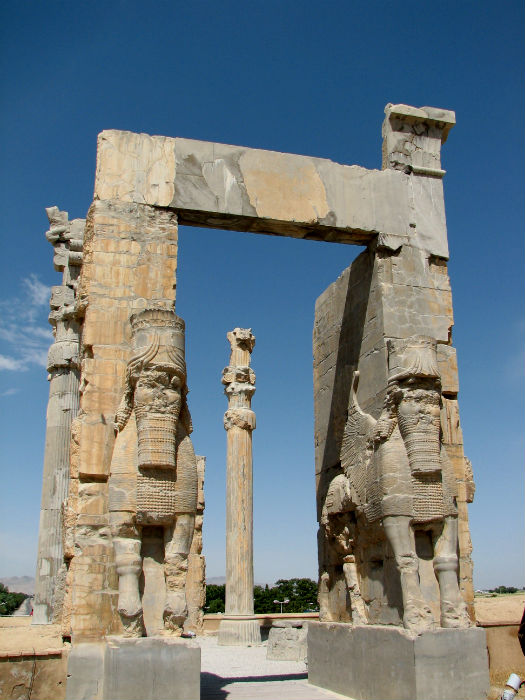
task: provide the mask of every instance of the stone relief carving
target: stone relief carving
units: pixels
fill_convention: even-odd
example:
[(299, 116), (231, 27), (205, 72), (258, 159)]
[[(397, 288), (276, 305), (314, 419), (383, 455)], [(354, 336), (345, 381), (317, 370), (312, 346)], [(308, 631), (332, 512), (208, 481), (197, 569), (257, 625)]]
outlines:
[[(368, 622), (366, 605), (361, 596), (359, 585), (359, 566), (354, 552), (363, 529), (380, 525), (393, 552), (401, 586), (404, 628), (419, 632), (436, 626), (432, 612), (421, 593), (415, 539), (415, 530), (429, 532), (433, 547), (433, 566), (440, 590), (440, 627), (469, 627), (466, 606), (460, 594), (458, 583), (456, 483), (442, 438), (440, 418), (441, 382), (437, 367), (436, 340), (425, 336), (414, 336), (405, 340), (388, 341), (389, 380), (381, 414), (377, 420), (361, 410), (357, 398), (359, 372), (354, 372), (346, 424), (341, 449), (341, 466), (344, 472), (335, 476), (330, 483), (324, 502), (321, 519), (322, 531), (329, 548), (342, 564), (349, 596), (354, 625)], [(321, 576), (321, 593), (327, 584), (325, 571)]]
[(162, 527), (164, 534), (164, 569), (166, 593), (163, 615), (164, 634), (180, 635), (187, 613), (185, 590), (188, 559), (194, 531), (198, 484), (196, 459), (190, 436), (192, 425), (186, 399), (187, 392), (184, 341), (184, 322), (171, 311), (160, 309), (147, 309), (131, 317), (133, 354), (127, 367), (125, 390), (115, 418), (117, 434), (110, 475), (110, 519), (119, 585), (118, 609), (126, 636), (141, 636), (145, 635), (139, 581), (142, 570), (141, 547), (142, 528), (146, 526)]

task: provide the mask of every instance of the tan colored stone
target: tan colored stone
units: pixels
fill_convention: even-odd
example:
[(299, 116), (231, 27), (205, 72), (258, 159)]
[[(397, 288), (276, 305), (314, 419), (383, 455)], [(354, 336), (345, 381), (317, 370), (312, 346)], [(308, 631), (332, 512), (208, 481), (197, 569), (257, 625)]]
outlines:
[(99, 135), (97, 154), (97, 171), (95, 185), (95, 197), (104, 200), (116, 200), (167, 207), (173, 198), (175, 169), (174, 139), (112, 130), (106, 130)]
[(312, 162), (291, 155), (269, 151), (246, 150), (241, 156), (239, 163), (250, 202), (259, 217), (297, 221), (308, 223), (324, 218), (329, 211), (324, 185)]
[(252, 461), (252, 432), (255, 427), (255, 415), (251, 408), (251, 401), (255, 388), (255, 374), (250, 367), (251, 354), (255, 344), (255, 338), (250, 329), (237, 328), (226, 334), (231, 348), (229, 364), (223, 371), (222, 381), (228, 400), (228, 408), (224, 417), (224, 426), (227, 432), (226, 507), (226, 592), (225, 619), (219, 627), (219, 645), (243, 646), (260, 643), (260, 630), (257, 621), (253, 618), (254, 610), (253, 587), (253, 486)]

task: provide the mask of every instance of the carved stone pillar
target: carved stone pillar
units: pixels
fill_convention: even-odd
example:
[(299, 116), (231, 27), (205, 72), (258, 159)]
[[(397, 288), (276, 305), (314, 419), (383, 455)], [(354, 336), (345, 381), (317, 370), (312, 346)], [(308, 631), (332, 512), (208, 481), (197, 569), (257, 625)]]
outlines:
[(45, 210), (51, 225), (45, 236), (55, 249), (54, 260), (55, 269), (63, 273), (62, 285), (52, 287), (49, 321), (53, 327), (55, 340), (48, 353), (47, 369), (50, 386), (47, 419), (42, 496), (35, 592), (33, 624), (45, 624), (58, 621), (61, 615), (66, 572), (63, 555), (62, 534), (62, 506), (68, 494), (71, 423), (79, 409), (79, 347), (80, 325), (76, 311), (76, 288), (82, 262), (82, 250), (85, 221), (80, 219), (69, 222), (67, 212), (59, 211), (58, 207), (52, 207)]
[(230, 364), (223, 371), (223, 382), (228, 400), (228, 409), (225, 414), (224, 425), (227, 432), (226, 580), (226, 601), (225, 616), (221, 622), (219, 630), (219, 644), (242, 646), (261, 643), (259, 621), (254, 617), (253, 584), (253, 489), (252, 462), (252, 432), (255, 428), (255, 415), (251, 408), (251, 399), (255, 390), (255, 374), (249, 365), (251, 353), (255, 344), (255, 338), (250, 329), (236, 328), (227, 334), (231, 347)]

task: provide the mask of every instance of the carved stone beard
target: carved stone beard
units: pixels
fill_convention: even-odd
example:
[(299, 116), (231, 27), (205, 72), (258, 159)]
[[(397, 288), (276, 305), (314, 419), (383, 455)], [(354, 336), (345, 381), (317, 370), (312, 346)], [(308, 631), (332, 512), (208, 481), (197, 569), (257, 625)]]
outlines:
[(399, 383), (402, 394), (398, 404), (397, 411), (399, 428), (406, 448), (411, 471), (414, 476), (439, 472), (441, 468), (440, 461), (440, 397), (439, 380), (414, 377)]
[(142, 369), (135, 386), (134, 397), (134, 409), (137, 423), (138, 443), (138, 468), (152, 468), (159, 467), (176, 469), (176, 436), (178, 420), (182, 405), (182, 380), (173, 368), (149, 364)]

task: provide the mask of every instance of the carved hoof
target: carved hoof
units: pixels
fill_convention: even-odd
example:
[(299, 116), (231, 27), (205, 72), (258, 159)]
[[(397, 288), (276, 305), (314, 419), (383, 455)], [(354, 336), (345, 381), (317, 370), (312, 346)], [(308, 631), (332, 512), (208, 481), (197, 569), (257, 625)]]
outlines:
[(433, 617), (432, 612), (426, 604), (422, 603), (410, 603), (405, 606), (403, 618), (403, 624), (405, 628), (413, 632), (419, 633), (435, 629), (436, 626)]
[(466, 605), (463, 600), (461, 600), (455, 604), (447, 600), (441, 600), (441, 627), (446, 628), (466, 628), (471, 626), (471, 621), (468, 614)]
[(124, 628), (123, 636), (129, 638), (138, 638), (146, 636), (146, 631), (144, 626), (142, 610), (141, 609), (139, 614), (134, 616), (130, 616), (120, 613), (121, 621)]
[(142, 608), (140, 598), (138, 595), (125, 595), (121, 594), (119, 597), (118, 611), (122, 618), (136, 619), (140, 616), (142, 619)]
[(186, 602), (186, 597), (183, 591), (169, 592), (167, 596), (165, 608), (163, 613), (164, 627), (164, 633), (168, 635), (179, 636), (183, 630), (183, 626), (188, 614)]

